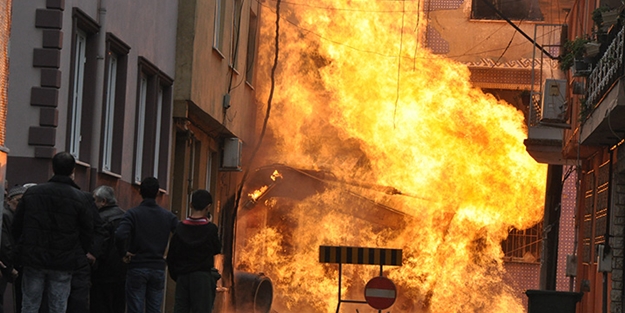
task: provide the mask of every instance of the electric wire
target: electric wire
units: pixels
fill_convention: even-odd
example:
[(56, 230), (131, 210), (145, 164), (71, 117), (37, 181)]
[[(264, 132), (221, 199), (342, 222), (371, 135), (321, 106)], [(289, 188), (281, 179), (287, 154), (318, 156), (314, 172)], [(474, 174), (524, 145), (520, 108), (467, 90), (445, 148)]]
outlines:
[[(283, 1), (284, 4), (287, 4), (299, 6), (304, 6), (315, 9), (329, 10), (338, 11), (361, 12), (368, 13), (418, 13), (418, 11), (407, 11), (403, 10), (399, 11), (395, 10), (367, 10), (359, 9), (345, 8), (327, 7), (323, 7), (312, 5), (309, 3), (300, 3)], [(400, 0), (392, 2), (404, 2), (406, 1)]]
[[(398, 56), (371, 50), (361, 49), (326, 37), (313, 31), (313, 30), (305, 28), (291, 21), (287, 17), (282, 20), (298, 29), (303, 36), (310, 34), (315, 36), (321, 39), (359, 52), (377, 55), (390, 58), (395, 58)], [(467, 56), (473, 56), (501, 50), (507, 48), (497, 48), (478, 51), (474, 53), (468, 53), (485, 41), (489, 40), (492, 36), (506, 27), (506, 25), (503, 25), (497, 29), (483, 40), (477, 44), (474, 45), (464, 53), (453, 55), (443, 55), (447, 58), (459, 58)], [(430, 59), (436, 59), (441, 57), (435, 55), (419, 57), (418, 58), (416, 53), (412, 60), (423, 59), (425, 60)], [(273, 12), (272, 7), (264, 3), (259, 0), (255, 0), (262, 6)], [(508, 49), (525, 45), (524, 43), (509, 45)], [(356, 10), (363, 12), (379, 12), (377, 11), (368, 11)], [(398, 2), (402, 0), (394, 0)]]
[[(404, 20), (405, 14), (403, 12), (401, 22), (399, 50), (398, 57), (398, 61), (396, 91), (396, 98), (394, 107), (393, 118), (393, 123), (395, 129), (396, 127), (396, 117), (398, 104), (399, 100), (401, 80), (401, 57), (403, 45)], [(404, 3), (404, 9), (405, 7), (405, 1)]]
[[(275, 25), (276, 25), (274, 45), (275, 49), (273, 62), (270, 75), (270, 87), (266, 110), (259, 138), (252, 151), (247, 164), (252, 164), (261, 146), (267, 130), (268, 121), (270, 117), (274, 92), (275, 91), (276, 79), (275, 77), (279, 59), (280, 19), (281, 19), (280, 12), (280, 8), (281, 0), (276, 0), (276, 20)], [(239, 187), (236, 194), (234, 208), (234, 219), (236, 219), (237, 211), (241, 197), (243, 186), (249, 173), (249, 169), (246, 169), (243, 174)]]

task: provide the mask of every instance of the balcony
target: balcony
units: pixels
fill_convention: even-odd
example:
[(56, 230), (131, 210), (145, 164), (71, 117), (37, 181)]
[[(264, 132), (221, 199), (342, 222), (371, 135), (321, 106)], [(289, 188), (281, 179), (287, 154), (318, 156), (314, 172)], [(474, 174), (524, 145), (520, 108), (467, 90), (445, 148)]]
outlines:
[(615, 35), (605, 52), (593, 68), (586, 82), (587, 88), (585, 102), (581, 111), (586, 113), (580, 114), (579, 141), (584, 146), (613, 146), (625, 138), (625, 99), (624, 56), (625, 28), (621, 28)]

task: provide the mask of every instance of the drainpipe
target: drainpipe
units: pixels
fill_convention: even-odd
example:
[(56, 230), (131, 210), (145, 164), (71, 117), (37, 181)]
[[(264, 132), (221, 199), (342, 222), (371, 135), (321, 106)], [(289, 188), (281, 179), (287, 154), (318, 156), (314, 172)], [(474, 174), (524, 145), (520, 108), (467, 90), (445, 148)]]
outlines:
[(100, 130), (102, 121), (100, 113), (104, 105), (104, 85), (106, 53), (106, 33), (105, 29), (106, 13), (106, 7), (105, 0), (98, 0), (98, 17), (99, 31), (97, 35), (97, 48), (95, 82), (94, 108), (92, 120), (91, 136), (92, 140), (90, 158), (91, 169), (89, 185), (87, 191), (91, 191), (95, 188), (98, 169), (101, 165), (99, 161), (101, 142)]

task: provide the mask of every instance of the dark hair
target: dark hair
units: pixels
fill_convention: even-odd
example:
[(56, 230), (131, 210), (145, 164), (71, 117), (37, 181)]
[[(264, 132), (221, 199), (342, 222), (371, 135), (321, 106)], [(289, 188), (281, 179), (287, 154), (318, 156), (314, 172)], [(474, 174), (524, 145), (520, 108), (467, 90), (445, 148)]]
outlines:
[(140, 193), (143, 198), (148, 198), (155, 199), (158, 193), (160, 186), (159, 188), (159, 183), (157, 178), (153, 177), (147, 177), (142, 180), (140, 187)]
[(53, 171), (55, 175), (69, 176), (73, 173), (76, 162), (74, 157), (70, 153), (66, 152), (60, 152), (53, 156), (52, 163)]
[(207, 206), (213, 203), (212, 197), (210, 193), (206, 190), (200, 189), (201, 190), (197, 190), (192, 193), (191, 202), (192, 208), (197, 211), (199, 211), (203, 210)]

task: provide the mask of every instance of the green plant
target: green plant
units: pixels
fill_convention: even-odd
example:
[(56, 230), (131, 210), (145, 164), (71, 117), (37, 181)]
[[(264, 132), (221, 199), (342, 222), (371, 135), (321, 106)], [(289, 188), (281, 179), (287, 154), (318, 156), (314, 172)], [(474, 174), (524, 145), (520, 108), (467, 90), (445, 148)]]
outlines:
[(592, 11), (592, 19), (595, 25), (598, 29), (601, 29), (603, 22), (602, 12), (606, 12), (612, 10), (607, 6), (604, 5), (597, 8)]
[(580, 104), (580, 108), (579, 117), (580, 122), (584, 122), (590, 114), (592, 110), (592, 109), (590, 105), (585, 97), (580, 97), (579, 100)]
[(563, 45), (563, 50), (559, 58), (559, 65), (561, 70), (565, 71), (572, 67), (576, 58), (582, 58), (584, 49), (584, 45), (589, 42), (589, 40), (581, 37), (578, 37), (573, 40), (567, 40)]

